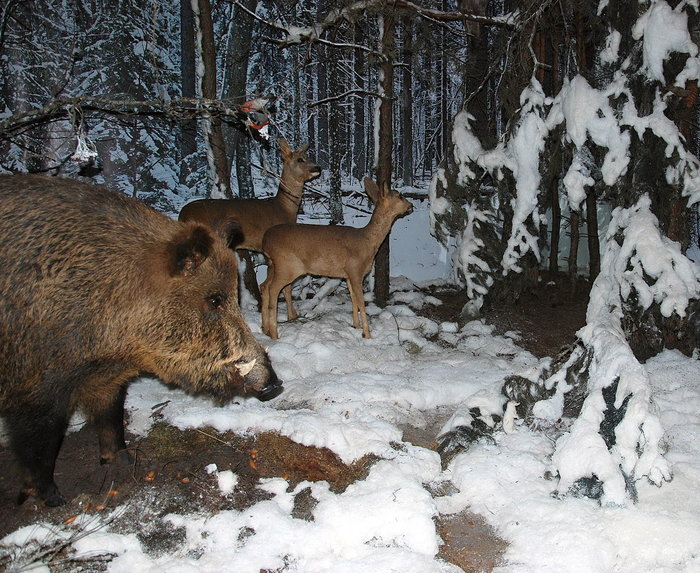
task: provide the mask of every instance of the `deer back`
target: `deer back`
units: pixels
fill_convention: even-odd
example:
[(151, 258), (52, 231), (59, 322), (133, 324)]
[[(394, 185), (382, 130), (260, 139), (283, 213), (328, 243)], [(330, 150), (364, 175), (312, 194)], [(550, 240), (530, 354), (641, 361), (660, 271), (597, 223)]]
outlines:
[(305, 183), (319, 175), (322, 169), (307, 157), (308, 142), (294, 151), (283, 137), (278, 140), (283, 160), (283, 168), (276, 197), (263, 199), (204, 199), (191, 202), (184, 206), (179, 215), (181, 221), (193, 220), (217, 228), (234, 218), (242, 230), (243, 240), (237, 248), (261, 251), (263, 235), (271, 226), (287, 223), (295, 223)]
[(365, 276), (370, 270), (378, 249), (397, 217), (412, 210), (411, 204), (396, 191), (384, 189), (381, 193), (378, 186), (368, 177), (365, 181), (365, 188), (369, 197), (375, 202), (375, 208), (368, 224), (364, 227), (294, 224), (279, 225), (269, 229), (263, 239), (262, 250), (275, 266), (289, 268), (289, 273), (298, 276), (305, 274), (346, 278), (347, 274)]

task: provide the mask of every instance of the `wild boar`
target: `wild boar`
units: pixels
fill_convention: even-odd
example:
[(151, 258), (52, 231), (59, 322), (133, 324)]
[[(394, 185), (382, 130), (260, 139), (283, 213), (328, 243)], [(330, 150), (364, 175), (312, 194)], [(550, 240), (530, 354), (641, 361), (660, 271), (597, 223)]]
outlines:
[(5, 421), (11, 445), (24, 475), (17, 503), (22, 503), (29, 495), (43, 499), (48, 507), (66, 503), (53, 479), (54, 466), (70, 416), (79, 407), (97, 427), (101, 463), (111, 462), (126, 446), (124, 436), (124, 404), (128, 382), (145, 373), (195, 394), (206, 394), (223, 403), (240, 394), (269, 399), (283, 390), (268, 357), (245, 322), (237, 302), (237, 262), (224, 237), (197, 223), (180, 223), (121, 193), (73, 180), (30, 175), (0, 175), (0, 415)]

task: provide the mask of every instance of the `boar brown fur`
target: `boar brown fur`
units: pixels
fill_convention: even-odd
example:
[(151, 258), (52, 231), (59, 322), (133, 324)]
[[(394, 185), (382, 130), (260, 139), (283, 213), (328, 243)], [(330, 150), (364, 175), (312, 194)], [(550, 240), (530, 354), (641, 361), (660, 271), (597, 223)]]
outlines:
[(139, 375), (150, 374), (192, 393), (204, 393), (223, 403), (242, 393), (267, 399), (281, 392), (281, 386), (265, 352), (244, 321), (237, 300), (237, 262), (227, 243), (231, 238), (218, 235), (198, 223), (178, 223), (126, 195), (73, 180), (27, 175), (2, 175), (0, 179), (0, 414), (4, 420), (12, 447), (24, 476), (18, 503), (33, 495), (54, 506), (66, 502), (53, 480), (54, 465), (71, 414), (79, 407), (97, 427), (101, 462), (111, 462), (124, 448), (124, 402), (128, 383)]

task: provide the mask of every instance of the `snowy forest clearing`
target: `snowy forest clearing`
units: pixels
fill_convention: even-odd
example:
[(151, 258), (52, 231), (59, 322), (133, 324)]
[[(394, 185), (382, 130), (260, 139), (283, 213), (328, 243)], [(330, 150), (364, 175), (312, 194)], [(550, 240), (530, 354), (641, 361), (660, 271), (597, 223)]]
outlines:
[[(700, 173), (697, 99), (700, 62), (697, 3), (655, 0), (584, 3), (531, 0), (489, 3), (494, 15), (456, 10), (454, 0), (427, 14), (419, 4), (388, 1), (310, 3), (243, 2), (189, 3), (95, 5), (29, 1), (9, 3), (2, 24), (1, 171), (79, 174), (109, 184), (171, 215), (195, 196), (261, 196), (253, 186), (251, 142), (237, 129), (268, 113), (273, 134), (309, 142), (328, 177), (321, 208), (335, 224), (343, 221), (347, 186), (369, 174), (380, 184), (431, 177), (420, 226), (398, 228), (392, 248), (394, 283), (389, 307), (387, 258), (377, 260), (375, 304), (370, 311), (374, 339), (364, 341), (350, 328), (348, 295), (333, 281), (301, 285), (301, 321), (280, 324), (280, 340), (271, 343), (259, 332), (260, 316), (246, 299), (246, 314), (286, 382), (286, 392), (268, 405), (250, 399), (219, 408), (143, 379), (130, 389), (130, 428), (136, 453), (166, 427), (177, 436), (207, 435), (193, 458), (204, 463), (185, 476), (202, 503), (181, 504), (167, 497), (157, 473), (134, 466), (122, 479), (150, 483), (133, 499), (102, 483), (100, 501), (71, 493), (73, 515), (36, 512), (58, 526), (26, 528), (0, 540), (14, 569), (49, 561), (59, 570), (82, 570), (455, 571), (440, 555), (440, 522), (467, 509), (484, 517), (508, 543), (501, 571), (690, 571), (700, 569), (697, 448), (700, 272), (697, 262)], [(556, 277), (565, 266), (572, 284), (584, 273), (592, 282), (585, 323), (566, 354), (541, 359), (522, 349), (513, 333), (493, 330), (478, 314), (494, 301), (513, 305), (533, 290), (546, 297), (542, 272)], [(341, 485), (322, 475), (302, 480), (282, 470), (260, 474), (251, 488), (250, 471), (268, 462), (270, 434), (295, 454), (326, 456), (352, 476)], [(454, 281), (470, 304), (436, 320), (420, 308), (437, 302), (415, 284), (437, 277)], [(276, 109), (245, 110), (253, 95), (269, 93)], [(93, 458), (86, 453), (59, 475), (65, 480)], [(433, 441), (415, 440), (415, 434), (444, 435), (439, 456)], [(12, 478), (0, 479), (0, 493), (8, 500)], [(254, 492), (243, 506), (235, 502), (245, 486)], [(275, 147), (257, 154), (265, 166)], [(7, 290), (24, 292), (22, 279)], [(575, 498), (571, 488), (596, 498)]]
[[(3, 553), (30, 556), (33, 540), (45, 545), (84, 530), (98, 529), (70, 544), (74, 559), (109, 555), (109, 571), (356, 571), (459, 571), (436, 557), (441, 542), (433, 519), (469, 509), (481, 515), (509, 544), (498, 571), (694, 571), (700, 566), (700, 501), (696, 494), (700, 481), (700, 452), (697, 413), (700, 403), (700, 362), (668, 350), (646, 363), (663, 427), (674, 480), (660, 488), (638, 481), (639, 503), (625, 507), (600, 507), (597, 501), (578, 497), (553, 498), (557, 480), (544, 479), (557, 435), (528, 428), (516, 420), (515, 431), (508, 435), (498, 428), (491, 441), (483, 440), (455, 457), (444, 472), (437, 452), (404, 441), (404, 426), (426, 426), (435, 412), (458, 417), (476, 405), (491, 409), (506, 402), (500, 391), (503, 379), (509, 374), (529, 374), (541, 361), (517, 346), (517, 336), (496, 336), (492, 327), (476, 320), (459, 329), (456, 323), (432, 321), (412, 311), (437, 302), (404, 279), (394, 279), (393, 303), (385, 310), (368, 304), (374, 338), (365, 341), (351, 325), (349, 296), (343, 287), (327, 298), (299, 302), (301, 321), (280, 324), (280, 340), (271, 341), (259, 333), (260, 315), (249, 307), (245, 315), (269, 351), (278, 373), (285, 381), (285, 393), (270, 403), (247, 400), (217, 409), (209, 401), (167, 389), (155, 380), (141, 380), (129, 389), (129, 431), (142, 436), (154, 425), (154, 410), (175, 427), (248, 433), (277, 432), (305, 445), (329, 448), (348, 464), (369, 454), (379, 457), (367, 474), (339, 494), (323, 481), (291, 484), (281, 476), (262, 480), (260, 487), (272, 496), (243, 510), (229, 509), (213, 513), (164, 515), (161, 529), (181, 541), (167, 553), (152, 553), (139, 534), (139, 521), (163, 511), (156, 492), (134, 509), (128, 501), (111, 512), (81, 514), (71, 525), (30, 525), (2, 539)], [(209, 469), (216, 496), (234, 495), (238, 474), (223, 467)], [(295, 517), (298, 498), (310, 495), (315, 500), (306, 519)], [(115, 526), (122, 512), (138, 516), (128, 532)]]
[[(510, 543), (499, 571), (691, 571), (700, 565), (700, 501), (695, 493), (700, 485), (700, 449), (696, 413), (700, 405), (700, 363), (669, 350), (649, 362), (648, 367), (668, 442), (667, 460), (673, 465), (674, 481), (660, 488), (640, 483), (638, 504), (628, 507), (601, 507), (593, 500), (569, 497), (557, 500), (551, 496), (557, 482), (543, 479), (553, 447), (551, 436), (516, 424), (514, 433), (495, 432), (494, 443), (482, 442), (456, 457), (448, 469), (442, 472), (438, 453), (403, 442), (401, 425), (422, 426), (431, 412), (438, 408), (449, 415), (476, 405), (502, 403), (501, 383), (505, 375), (524, 372), (536, 366), (537, 359), (481, 322), (471, 322), (458, 331), (453, 323), (439, 323), (417, 316), (409, 309), (426, 303), (426, 296), (414, 291), (399, 291), (393, 298), (406, 301), (383, 311), (370, 305), (374, 339), (364, 340), (351, 328), (347, 292), (329, 297), (313, 308), (313, 300), (300, 303), (302, 321), (280, 325), (280, 341), (269, 341), (271, 356), (286, 385), (285, 393), (270, 404), (249, 400), (218, 409), (208, 401), (165, 389), (159, 382), (145, 379), (132, 386), (129, 393), (130, 431), (143, 436), (153, 424), (153, 411), (167, 399), (161, 413), (166, 421), (179, 427), (242, 432), (279, 432), (302, 444), (330, 448), (346, 463), (370, 454), (380, 456), (365, 479), (350, 485), (343, 493), (333, 493), (326, 482), (300, 483), (290, 491), (283, 477), (265, 480), (260, 486), (274, 496), (243, 511), (229, 510), (213, 515), (169, 515), (164, 522), (186, 530), (186, 541), (170, 555), (147, 555), (135, 532), (117, 534), (109, 525), (75, 542), (72, 547), (81, 556), (114, 555), (109, 571), (213, 570), (260, 571), (456, 571), (455, 567), (435, 559), (440, 543), (433, 518), (469, 509), (481, 515)], [(81, 526), (81, 517), (70, 526), (29, 526), (3, 539), (3, 550), (26, 554), (33, 539), (45, 544), (54, 536), (68, 536)], [(293, 518), (294, 498), (308, 486), (317, 502), (311, 522)], [(225, 497), (236, 484), (236, 474), (224, 469), (213, 472)], [(95, 528), (95, 516), (83, 515), (85, 528)], [(259, 314), (248, 310), (248, 320), (259, 324)], [(443, 495), (449, 481), (460, 491)], [(112, 515), (126, 510), (119, 506)]]

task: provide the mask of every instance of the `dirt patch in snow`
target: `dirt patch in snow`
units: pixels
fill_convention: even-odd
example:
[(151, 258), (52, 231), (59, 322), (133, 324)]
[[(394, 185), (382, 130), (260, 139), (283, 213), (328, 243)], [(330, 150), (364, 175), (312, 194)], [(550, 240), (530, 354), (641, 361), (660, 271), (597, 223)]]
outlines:
[[(304, 480), (328, 482), (332, 491), (341, 492), (350, 484), (365, 477), (375, 459), (366, 457), (350, 465), (345, 464), (331, 450), (300, 445), (283, 436), (269, 433), (247, 436), (230, 433), (221, 434), (211, 429), (181, 430), (163, 423), (156, 423), (147, 437), (130, 441), (129, 452), (133, 459), (129, 462), (99, 466), (96, 433), (87, 427), (67, 435), (57, 461), (55, 480), (70, 503), (58, 508), (47, 508), (31, 499), (20, 506), (15, 505), (18, 488), (18, 478), (14, 461), (7, 448), (0, 448), (0, 538), (22, 526), (40, 522), (69, 524), (82, 514), (105, 515), (119, 505), (127, 509), (109, 525), (113, 530), (135, 534), (150, 554), (159, 555), (175, 549), (182, 540), (183, 531), (177, 531), (162, 518), (169, 514), (205, 513), (210, 514), (232, 509), (242, 510), (272, 496), (259, 487), (261, 477), (284, 477), (292, 488)], [(103, 561), (75, 563), (60, 550), (52, 559), (52, 571), (100, 571)], [(297, 495), (293, 515), (300, 519), (310, 519), (315, 502), (307, 489)], [(238, 482), (232, 495), (223, 495), (220, 491), (216, 472), (230, 470), (236, 474)], [(6, 565), (0, 552), (0, 571)]]
[[(514, 304), (492, 304), (485, 309), (482, 317), (486, 323), (494, 326), (496, 334), (515, 333), (518, 344), (539, 358), (556, 355), (562, 347), (574, 341), (576, 331), (585, 325), (585, 318), (588, 301), (589, 284), (580, 278), (574, 286), (565, 275), (550, 276), (544, 274), (539, 289), (524, 292)], [(467, 301), (463, 292), (452, 288), (433, 288), (429, 294), (442, 301), (440, 305), (427, 305), (419, 313), (438, 321), (459, 321), (461, 311)]]
[[(40, 522), (67, 523), (80, 514), (107, 514), (111, 508), (123, 505), (127, 508), (110, 526), (116, 530), (135, 533), (151, 554), (167, 554), (181, 543), (184, 533), (161, 519), (169, 513), (216, 512), (228, 509), (243, 509), (271, 496), (259, 487), (259, 479), (266, 477), (284, 477), (293, 487), (302, 481), (326, 480), (334, 491), (341, 492), (350, 484), (365, 477), (375, 459), (366, 458), (347, 466), (330, 450), (307, 447), (275, 434), (244, 436), (204, 429), (183, 431), (158, 422), (147, 437), (130, 441), (131, 462), (102, 466), (98, 464), (97, 438), (90, 427), (67, 435), (60, 453), (55, 473), (57, 483), (70, 502), (61, 508), (47, 508), (30, 500), (21, 506), (15, 504), (18, 487), (16, 467), (8, 448), (0, 447), (0, 538), (24, 525)], [(485, 314), (486, 321), (496, 327), (496, 333), (517, 332), (521, 345), (537, 356), (553, 356), (563, 344), (573, 341), (576, 330), (584, 325), (586, 297), (581, 291), (574, 297), (564, 281), (544, 285), (539, 292), (525, 294), (515, 306), (492, 307)], [(500, 561), (507, 545), (479, 516), (466, 512), (437, 520), (437, 526), (444, 543), (439, 556), (468, 572), (492, 570)], [(438, 321), (456, 321), (465, 302), (464, 293), (450, 289), (435, 289), (429, 294), (441, 299), (442, 305), (427, 305), (420, 313)], [(426, 428), (404, 427), (404, 440), (435, 450), (435, 436), (444, 420), (437, 412)], [(52, 571), (99, 571), (107, 568), (106, 562), (75, 563), (59, 549), (53, 558)], [(298, 519), (312, 520), (315, 501), (308, 487), (296, 496), (293, 514)], [(210, 464), (216, 464), (218, 471), (232, 470), (238, 477), (238, 485), (232, 495), (222, 495)], [(0, 553), (0, 571), (6, 565)]]

